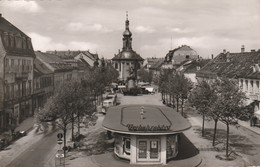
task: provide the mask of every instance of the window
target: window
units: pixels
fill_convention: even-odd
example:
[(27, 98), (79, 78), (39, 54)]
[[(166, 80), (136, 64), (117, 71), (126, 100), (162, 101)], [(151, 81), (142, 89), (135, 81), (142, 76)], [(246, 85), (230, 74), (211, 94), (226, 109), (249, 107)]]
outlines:
[(147, 142), (145, 141), (139, 141), (139, 147), (138, 158), (142, 158), (146, 159), (147, 157)]
[(4, 43), (8, 48), (10, 44), (9, 43), (9, 37), (8, 33), (5, 32), (3, 37)]
[(118, 69), (118, 63), (115, 63), (115, 69)]
[(22, 38), (18, 36), (16, 36), (15, 39), (16, 47), (18, 48), (22, 48), (23, 47), (22, 44)]
[(259, 93), (259, 81), (256, 81), (256, 86), (257, 88), (256, 93)]
[(14, 97), (14, 84), (11, 84), (10, 89), (10, 98), (13, 99)]
[(246, 91), (248, 91), (248, 80), (244, 81), (246, 82)]
[(14, 97), (18, 97), (19, 95), (19, 93), (18, 84), (14, 84)]
[(124, 143), (124, 147), (123, 145), (124, 153), (126, 153), (128, 155), (130, 155), (130, 151), (131, 143), (129, 138), (125, 138), (123, 139)]
[(26, 94), (26, 82), (22, 82), (22, 96), (25, 96)]
[(9, 85), (6, 85), (5, 88), (5, 99), (8, 100), (9, 98)]
[(250, 81), (250, 92), (253, 92), (253, 81)]
[(9, 59), (6, 59), (5, 61), (5, 65), (6, 71), (9, 71)]
[(15, 45), (14, 36), (12, 35), (10, 35), (10, 45), (11, 47), (15, 47)]
[(11, 66), (13, 69), (14, 65), (14, 59), (11, 59)]

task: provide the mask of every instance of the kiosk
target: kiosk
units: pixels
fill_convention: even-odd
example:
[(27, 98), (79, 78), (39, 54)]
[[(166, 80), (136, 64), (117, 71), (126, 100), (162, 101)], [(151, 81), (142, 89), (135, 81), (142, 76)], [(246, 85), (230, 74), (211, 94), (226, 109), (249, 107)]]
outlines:
[(166, 164), (168, 160), (173, 158), (177, 156), (178, 152), (178, 144), (179, 134), (191, 127), (190, 123), (178, 113), (171, 108), (165, 106), (147, 105), (123, 105), (109, 108), (106, 116), (103, 122), (103, 127), (107, 130), (113, 132), (115, 139), (114, 152), (118, 157), (123, 158), (129, 160), (131, 164)]

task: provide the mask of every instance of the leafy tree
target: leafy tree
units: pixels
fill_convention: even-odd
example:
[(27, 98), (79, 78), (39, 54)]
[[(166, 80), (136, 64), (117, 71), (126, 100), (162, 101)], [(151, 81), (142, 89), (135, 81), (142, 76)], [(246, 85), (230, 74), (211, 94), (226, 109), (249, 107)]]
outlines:
[(212, 103), (213, 103), (214, 98), (214, 90), (212, 86), (207, 81), (203, 80), (204, 81), (199, 81), (198, 84), (191, 92), (188, 99), (191, 105), (197, 109), (198, 113), (202, 115), (202, 136), (206, 135), (205, 134), (204, 128), (205, 122), (205, 117), (206, 117), (208, 112), (210, 112)]
[(215, 109), (219, 111), (219, 120), (225, 124), (227, 129), (226, 136), (226, 157), (230, 156), (229, 155), (229, 150), (228, 152), (229, 146), (229, 129), (230, 125), (237, 125), (238, 123), (238, 119), (242, 114), (243, 116), (245, 112), (246, 111), (242, 110), (246, 97), (239, 87), (237, 81), (232, 79), (222, 78), (222, 79), (218, 81), (219, 89), (217, 89), (217, 98), (214, 105)]
[(74, 130), (74, 126), (75, 118), (78, 116), (77, 113), (81, 116), (85, 114), (87, 115), (91, 115), (92, 117), (93, 110), (90, 110), (89, 109), (87, 113), (86, 104), (90, 103), (88, 91), (84, 90), (79, 82), (67, 82), (62, 85), (59, 88), (56, 92), (54, 96), (51, 97), (40, 111), (38, 112), (36, 117), (39, 122), (44, 122), (55, 121), (56, 119), (56, 125), (63, 131), (64, 137), (64, 147), (66, 147), (66, 135), (70, 124), (73, 124), (71, 125), (72, 131), (72, 138), (73, 140)]
[(153, 79), (153, 75), (152, 71), (149, 71), (143, 68), (141, 68), (138, 72), (139, 79), (144, 82), (149, 82), (151, 85), (151, 83)]
[(181, 101), (182, 114), (183, 116), (183, 107), (185, 99), (187, 99), (189, 91), (191, 90), (192, 86), (192, 85), (191, 81), (184, 76), (185, 75), (181, 73), (177, 73), (172, 76), (173, 77), (172, 81), (173, 80), (171, 87), (172, 94), (173, 94), (176, 100), (177, 108), (177, 113), (179, 110), (179, 101)]

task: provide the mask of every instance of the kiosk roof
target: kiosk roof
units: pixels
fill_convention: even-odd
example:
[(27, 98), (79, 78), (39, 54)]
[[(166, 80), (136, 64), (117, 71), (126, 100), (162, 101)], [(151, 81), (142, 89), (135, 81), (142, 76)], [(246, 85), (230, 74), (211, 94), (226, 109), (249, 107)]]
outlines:
[(178, 133), (188, 129), (192, 126), (190, 123), (178, 113), (171, 108), (165, 106), (149, 105), (119, 105), (121, 106), (110, 107), (107, 112), (107, 113), (103, 122), (103, 126), (104, 128), (114, 132), (130, 134), (147, 135), (154, 134), (154, 135)]

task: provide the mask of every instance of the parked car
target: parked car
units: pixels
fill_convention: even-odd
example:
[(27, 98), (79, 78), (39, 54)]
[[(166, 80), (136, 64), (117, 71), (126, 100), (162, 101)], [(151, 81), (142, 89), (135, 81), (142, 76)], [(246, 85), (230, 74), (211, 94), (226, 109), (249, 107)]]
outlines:
[(150, 92), (148, 93), (154, 94), (155, 92), (155, 88), (151, 87), (146, 87), (144, 88)]

